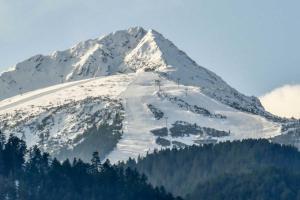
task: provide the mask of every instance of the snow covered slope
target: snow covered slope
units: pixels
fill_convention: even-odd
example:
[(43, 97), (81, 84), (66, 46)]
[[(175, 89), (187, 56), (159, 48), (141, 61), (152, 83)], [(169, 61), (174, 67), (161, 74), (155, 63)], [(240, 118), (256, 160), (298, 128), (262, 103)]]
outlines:
[(187, 145), (247, 138), (268, 138), (280, 135), (281, 131), (281, 124), (278, 119), (265, 111), (256, 97), (248, 97), (235, 90), (214, 73), (198, 65), (171, 42), (154, 30), (146, 31), (141, 27), (116, 32), (100, 38), (83, 42), (67, 50), (47, 56), (38, 55), (18, 64), (10, 71), (0, 74), (0, 129), (8, 134), (13, 133), (25, 139), (30, 146), (37, 144), (43, 149), (62, 159), (75, 156), (88, 160), (92, 151), (98, 150), (103, 158), (110, 158), (113, 162), (143, 155), (148, 151), (161, 148), (180, 147)]
[[(219, 140), (231, 140), (245, 138), (269, 138), (280, 134), (280, 125), (275, 122), (271, 122), (260, 116), (236, 110), (205, 95), (199, 87), (180, 85), (154, 72), (141, 72), (122, 74), (99, 78), (93, 78), (54, 86), (15, 96), (4, 100), (0, 102), (0, 129), (8, 133), (14, 133), (20, 137), (24, 137), (29, 145), (37, 144), (42, 148), (61, 158), (77, 155), (67, 152), (79, 147), (78, 153), (85, 159), (92, 150), (101, 149), (101, 145), (94, 144), (93, 149), (85, 149), (78, 146), (90, 137), (89, 132), (91, 128), (95, 126), (100, 127), (105, 123), (112, 125), (117, 114), (121, 115), (122, 127), (118, 129), (121, 136), (109, 150), (103, 155), (115, 162), (132, 157), (136, 158), (139, 154), (143, 155), (148, 151), (152, 151), (157, 148), (171, 147), (178, 144), (187, 145), (195, 144), (202, 139), (208, 138)], [(202, 134), (200, 129), (196, 134), (176, 135), (171, 130), (177, 122), (183, 122), (203, 128), (207, 127), (231, 133), (225, 136), (211, 136), (207, 133)], [(168, 133), (157, 136), (150, 131), (168, 127)], [(149, 108), (150, 104), (163, 114), (162, 118), (155, 117), (155, 112)], [(157, 142), (158, 138), (169, 141), (170, 145), (162, 145)], [(160, 88), (154, 81), (160, 79)], [(101, 139), (103, 133), (100, 129), (98, 134)]]

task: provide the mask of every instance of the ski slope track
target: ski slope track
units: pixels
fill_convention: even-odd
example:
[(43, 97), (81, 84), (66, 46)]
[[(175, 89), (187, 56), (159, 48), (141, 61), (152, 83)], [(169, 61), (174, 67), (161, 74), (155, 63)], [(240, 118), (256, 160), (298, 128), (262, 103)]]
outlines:
[(37, 55), (18, 64), (0, 75), (0, 127), (7, 135), (11, 133), (24, 138), (29, 146), (36, 145), (60, 159), (79, 157), (87, 161), (93, 150), (101, 151), (102, 159), (109, 158), (113, 163), (145, 155), (155, 149), (182, 147), (188, 145), (252, 138), (273, 138), (282, 135), (282, 125), (285, 121), (265, 111), (257, 98), (245, 96), (234, 89), (218, 76), (212, 72), (200, 66), (161, 34), (153, 30), (147, 31), (140, 27), (136, 27), (126, 30), (117, 31), (102, 37), (82, 42), (67, 50), (54, 52), (50, 55)]

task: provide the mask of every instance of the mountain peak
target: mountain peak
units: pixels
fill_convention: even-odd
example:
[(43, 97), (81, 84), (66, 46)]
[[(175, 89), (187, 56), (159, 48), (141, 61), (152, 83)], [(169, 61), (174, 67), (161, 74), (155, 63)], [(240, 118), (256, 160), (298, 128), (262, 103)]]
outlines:
[(129, 33), (133, 35), (140, 34), (145, 34), (147, 32), (143, 27), (139, 26), (134, 26), (136, 27), (131, 27), (127, 30), (128, 32)]
[(216, 74), (200, 66), (187, 55), (176, 47), (173, 43), (158, 32), (152, 29), (147, 31), (141, 27), (133, 27), (126, 30), (117, 31), (96, 39), (91, 39), (80, 43), (64, 51), (58, 51), (49, 56), (38, 55), (31, 58), (16, 65), (15, 69), (4, 73), (0, 75), (0, 100), (9, 97), (60, 83), (86, 79), (96, 77), (107, 76), (119, 73), (128, 73), (138, 71), (153, 71), (171, 80), (176, 81), (180, 80), (181, 84), (200, 87), (205, 94), (232, 107), (259, 114), (266, 113), (257, 98), (251, 98), (244, 95), (232, 88)]

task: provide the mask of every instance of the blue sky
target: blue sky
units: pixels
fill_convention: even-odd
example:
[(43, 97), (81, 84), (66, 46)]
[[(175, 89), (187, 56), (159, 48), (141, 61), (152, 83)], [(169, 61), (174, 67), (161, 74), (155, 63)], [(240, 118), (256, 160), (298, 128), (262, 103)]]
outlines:
[(71, 47), (76, 43), (90, 38), (94, 38), (113, 31), (134, 26), (142, 26), (147, 29), (153, 28), (162, 33), (201, 65), (215, 72), (231, 85), (245, 94), (260, 96), (275, 88), (288, 84), (300, 84), (300, 11), (300, 1), (296, 0), (283, 1), (265, 0), (228, 0), (224, 1), (220, 0), (112, 0), (108, 1), (96, 0), (0, 0), (0, 71), (35, 54), (41, 53), (46, 54), (56, 50), (61, 50)]

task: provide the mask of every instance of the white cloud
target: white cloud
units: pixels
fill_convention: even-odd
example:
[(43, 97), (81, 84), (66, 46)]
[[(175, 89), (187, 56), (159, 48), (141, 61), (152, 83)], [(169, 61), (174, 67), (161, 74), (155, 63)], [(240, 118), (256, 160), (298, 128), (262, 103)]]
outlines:
[(267, 111), (268, 111), (276, 115), (284, 117), (291, 117), (300, 118), (300, 85), (287, 85), (277, 88), (261, 97), (260, 98), (261, 102)]

